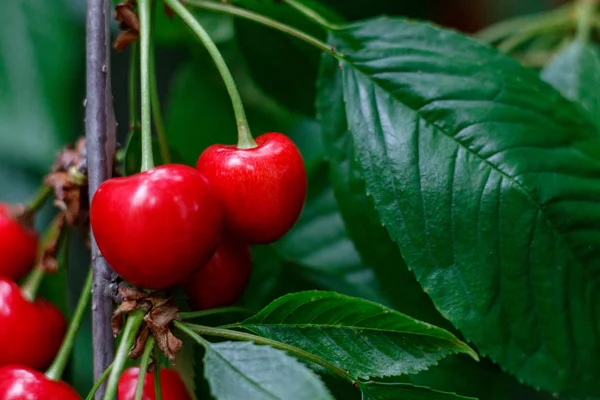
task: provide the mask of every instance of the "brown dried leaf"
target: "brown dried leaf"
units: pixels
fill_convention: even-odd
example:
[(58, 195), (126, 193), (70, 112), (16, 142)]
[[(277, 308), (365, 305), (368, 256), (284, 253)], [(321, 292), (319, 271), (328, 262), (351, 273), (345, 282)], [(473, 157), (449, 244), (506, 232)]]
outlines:
[(26, 206), (22, 204), (13, 204), (7, 206), (7, 212), (8, 216), (19, 223), (25, 229), (34, 232), (34, 215), (31, 214)]
[(159, 348), (171, 362), (175, 362), (175, 355), (181, 350), (183, 343), (170, 331), (170, 325), (173, 320), (178, 319), (178, 310), (173, 299), (164, 292), (159, 291), (148, 293), (137, 288), (125, 285), (121, 285), (119, 289), (119, 293), (123, 300), (113, 315), (112, 323), (113, 333), (116, 337), (121, 330), (123, 325), (122, 315), (137, 309), (142, 309), (145, 313), (144, 320), (134, 346), (130, 355), (133, 359), (139, 357), (143, 352), (149, 333), (154, 337)]
[[(54, 188), (55, 197), (60, 200), (64, 200), (65, 196), (64, 192), (66, 188), (71, 186), (68, 180), (68, 174), (65, 172), (54, 172), (47, 175), (44, 179), (45, 184)], [(61, 207), (57, 205), (60, 209), (66, 209), (66, 207)]]
[(133, 301), (137, 301), (142, 299), (146, 299), (148, 297), (148, 293), (142, 290), (135, 287), (123, 284), (119, 288), (119, 294), (126, 300)]
[(131, 359), (137, 359), (143, 354), (150, 332), (147, 326), (144, 326), (140, 331), (137, 336), (135, 340), (134, 345), (132, 349), (129, 354)]
[(170, 7), (165, 4), (164, 7), (164, 11), (167, 17), (172, 20), (174, 16), (174, 12)]
[(181, 340), (174, 336), (170, 330), (169, 326), (172, 321), (178, 318), (178, 310), (172, 298), (165, 298), (162, 294), (152, 298), (153, 306), (149, 313), (145, 316), (144, 320), (155, 338), (159, 348), (171, 362), (175, 362), (175, 355), (181, 350), (182, 344)]
[(123, 301), (115, 311), (111, 319), (112, 332), (114, 337), (117, 337), (121, 331), (123, 327), (123, 315), (135, 310), (137, 307), (137, 303), (134, 301)]
[(87, 184), (86, 145), (85, 138), (79, 138), (74, 147), (67, 147), (59, 152), (50, 172), (43, 181), (54, 189), (55, 198), (54, 205), (65, 213), (66, 222), (70, 225), (80, 227), (86, 238), (89, 231), (88, 227), (89, 217), (88, 207)]
[(128, 30), (118, 35), (113, 44), (114, 49), (118, 51), (122, 51), (128, 48), (129, 45), (137, 40), (139, 36), (139, 32), (132, 30)]
[(38, 262), (38, 267), (49, 273), (55, 273), (58, 269), (57, 255), (59, 250), (59, 244), (63, 231), (65, 220), (64, 212), (62, 212), (56, 215), (51, 224), (51, 229), (48, 231), (53, 234), (47, 238), (43, 245), (44, 246), (41, 252)]
[(149, 325), (150, 330), (155, 338), (158, 347), (171, 363), (175, 364), (175, 358), (176, 354), (180, 351), (183, 345), (183, 342), (175, 336), (172, 333), (169, 329), (163, 330), (158, 330)]
[(139, 300), (147, 298), (147, 294), (141, 290), (133, 287), (122, 284), (119, 288), (119, 295), (124, 299), (113, 314), (111, 321), (112, 328), (114, 337), (118, 336), (122, 329), (123, 325), (123, 315), (140, 308)]
[(138, 17), (133, 8), (133, 5), (129, 3), (119, 3), (115, 8), (115, 12), (114, 16), (116, 20), (120, 22), (120, 28), (123, 30), (127, 30), (131, 29), (137, 32), (140, 30), (139, 21)]

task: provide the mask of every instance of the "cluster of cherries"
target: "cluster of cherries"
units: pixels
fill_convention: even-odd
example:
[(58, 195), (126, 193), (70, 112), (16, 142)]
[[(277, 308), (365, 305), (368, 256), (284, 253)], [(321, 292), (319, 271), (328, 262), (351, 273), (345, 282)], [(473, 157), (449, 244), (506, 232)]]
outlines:
[(35, 300), (29, 299), (26, 290), (22, 290), (16, 282), (29, 273), (36, 262), (38, 242), (38, 236), (34, 229), (20, 222), (14, 215), (14, 207), (0, 202), (0, 381), (0, 399), (11, 400), (35, 398), (62, 399), (80, 399), (76, 392), (63, 382), (51, 380), (39, 371), (49, 366), (61, 345), (66, 329), (66, 321), (60, 310), (48, 301), (39, 298)]
[[(206, 309), (232, 304), (241, 296), (249, 280), (252, 265), (249, 245), (270, 243), (280, 238), (293, 226), (301, 211), (306, 195), (306, 171), (299, 151), (290, 139), (279, 133), (268, 133), (256, 138), (257, 147), (243, 149), (235, 146), (213, 145), (202, 153), (195, 168), (183, 165), (164, 165), (127, 177), (109, 179), (98, 189), (92, 201), (90, 212), (92, 230), (103, 257), (123, 279), (141, 288), (157, 290), (179, 285), (183, 286), (193, 309)], [(67, 383), (50, 379), (41, 372), (50, 365), (60, 346), (66, 330), (66, 321), (58, 308), (43, 299), (30, 300), (16, 282), (28, 273), (36, 262), (38, 237), (34, 230), (16, 220), (7, 205), (0, 204), (0, 359), (0, 400), (32, 399), (81, 399)], [(161, 368), (160, 375), (163, 398), (185, 400), (192, 399), (178, 373), (172, 369)], [(139, 368), (129, 368), (122, 374), (118, 387), (118, 400), (133, 400), (138, 378)], [(144, 385), (144, 399), (155, 399), (153, 374), (148, 373)]]
[(90, 214), (92, 230), (102, 255), (118, 275), (139, 288), (158, 290), (178, 285), (183, 285), (193, 308), (204, 309), (227, 305), (235, 302), (245, 289), (251, 273), (250, 245), (270, 243), (279, 239), (292, 227), (301, 212), (306, 194), (306, 172), (300, 153), (292, 141), (282, 133), (266, 133), (256, 139), (256, 147), (240, 149), (236, 146), (214, 145), (206, 149), (198, 159), (196, 168), (178, 164), (164, 165), (127, 177), (110, 179), (99, 187), (92, 200)]
[[(29, 273), (35, 264), (39, 239), (36, 231), (16, 219), (9, 204), (0, 203), (0, 291), (0, 400), (27, 400), (31, 399), (58, 400), (80, 400), (80, 395), (66, 383), (53, 379), (41, 372), (49, 366), (58, 352), (66, 330), (66, 321), (62, 313), (55, 305), (41, 298), (32, 301), (27, 296), (27, 290), (22, 289), (16, 282)], [(184, 383), (176, 371), (163, 367), (160, 372), (163, 399), (184, 400), (192, 400)], [(129, 368), (121, 376), (118, 386), (118, 400), (133, 400), (137, 384), (139, 372), (139, 368)], [(149, 400), (155, 399), (154, 375), (150, 373), (146, 376), (144, 387), (144, 399)]]

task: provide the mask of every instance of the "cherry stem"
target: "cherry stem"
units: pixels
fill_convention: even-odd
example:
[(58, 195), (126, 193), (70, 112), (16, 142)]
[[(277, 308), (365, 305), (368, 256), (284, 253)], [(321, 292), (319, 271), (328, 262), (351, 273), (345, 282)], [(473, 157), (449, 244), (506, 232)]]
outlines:
[(592, 27), (592, 21), (594, 17), (596, 8), (598, 4), (598, 0), (578, 0), (577, 5), (577, 40), (582, 43), (588, 43), (590, 39), (591, 35)]
[(252, 136), (246, 116), (240, 94), (233, 77), (224, 59), (213, 40), (202, 26), (179, 0), (165, 0), (165, 2), (188, 26), (196, 35), (206, 48), (213, 60), (224, 82), (231, 99), (238, 129), (238, 148), (246, 149), (258, 147)]
[(91, 390), (87, 396), (85, 400), (93, 400), (96, 393), (104, 382), (108, 377), (113, 367), (113, 363), (111, 363), (104, 371), (102, 374), (94, 384)]
[(143, 311), (137, 310), (128, 315), (119, 345), (113, 363), (113, 367), (110, 373), (104, 396), (104, 400), (114, 400), (116, 397), (118, 382), (123, 371), (127, 360), (128, 354), (132, 347), (136, 337), (139, 328), (143, 321), (144, 315)]
[(32, 302), (34, 302), (36, 298), (37, 292), (45, 275), (45, 271), (40, 267), (36, 266), (30, 273), (27, 277), (22, 285), (21, 290), (22, 293), (25, 298)]
[(267, 345), (287, 352), (297, 357), (303, 358), (318, 364), (334, 373), (342, 378), (351, 382), (356, 382), (347, 372), (342, 369), (315, 355), (305, 351), (297, 347), (273, 340), (248, 333), (187, 323), (183, 323), (179, 321), (174, 321), (175, 326), (200, 344), (204, 346), (203, 342), (206, 342), (198, 335), (203, 335), (217, 337), (234, 340), (246, 341), (250, 341), (256, 344)]
[(53, 192), (53, 187), (46, 185), (42, 185), (38, 190), (26, 207), (26, 210), (29, 215), (35, 214), (46, 202), (49, 198)]
[(143, 353), (140, 360), (140, 365), (139, 369), (138, 380), (136, 388), (134, 400), (142, 400), (144, 389), (144, 384), (146, 376), (148, 365), (150, 361), (151, 354), (155, 344), (155, 340), (153, 336), (149, 336), (146, 342)]
[(34, 268), (25, 279), (21, 287), (21, 291), (24, 297), (30, 301), (35, 301), (39, 288), (46, 272), (39, 264), (45, 248), (49, 241), (53, 240), (56, 235), (59, 235), (56, 244), (60, 250), (57, 253), (65, 252), (68, 243), (66, 230), (61, 228), (62, 222), (61, 224), (62, 215), (57, 215), (44, 234), (41, 245), (38, 250), (38, 258), (36, 266)]
[(152, 35), (151, 39), (152, 43), (150, 50), (150, 91), (152, 115), (157, 136), (158, 139), (159, 149), (163, 164), (171, 164), (171, 156), (168, 145), (164, 121), (161, 111), (157, 83), (157, 79), (155, 69), (155, 56), (154, 39)]
[(310, 20), (316, 23), (324, 28), (328, 30), (332, 30), (339, 29), (339, 27), (332, 24), (314, 10), (295, 0), (283, 0), (283, 2), (294, 8)]
[(311, 45), (319, 50), (331, 55), (339, 59), (343, 59), (343, 55), (327, 44), (312, 36), (283, 23), (257, 13), (225, 3), (216, 3), (211, 1), (201, 0), (184, 0), (186, 4), (208, 10), (227, 14), (246, 19), (280, 31), (289, 35), (297, 38)]
[(138, 43), (134, 42), (131, 46), (131, 53), (129, 73), (129, 91), (128, 95), (129, 99), (129, 115), (130, 133), (135, 134), (138, 122), (137, 117), (137, 86), (138, 48)]
[(232, 307), (224, 307), (198, 311), (188, 312), (183, 312), (179, 314), (180, 318), (183, 320), (199, 318), (220, 314), (233, 313), (247, 314), (249, 315), (253, 313), (249, 310), (242, 307), (230, 306)]
[(162, 393), (161, 384), (160, 371), (161, 367), (159, 362), (158, 361), (158, 351), (155, 347), (155, 350), (157, 354), (155, 358), (156, 366), (154, 367), (156, 367), (154, 371), (154, 382), (155, 396), (156, 400), (162, 400)]
[(154, 162), (152, 150), (151, 113), (150, 75), (151, 31), (151, 0), (138, 0), (138, 8), (140, 24), (140, 74), (141, 108), (141, 171), (145, 171), (154, 167)]
[(52, 380), (60, 380), (68, 361), (75, 339), (77, 333), (81, 324), (81, 321), (91, 298), (92, 282), (92, 268), (90, 267), (84, 286), (81, 293), (74, 313), (65, 337), (57, 355), (51, 366), (50, 366), (46, 372), (46, 376)]

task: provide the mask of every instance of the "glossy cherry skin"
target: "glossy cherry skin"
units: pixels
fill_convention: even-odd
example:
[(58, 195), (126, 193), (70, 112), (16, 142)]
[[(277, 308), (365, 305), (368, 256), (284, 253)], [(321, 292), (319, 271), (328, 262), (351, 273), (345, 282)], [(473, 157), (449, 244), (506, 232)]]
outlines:
[(207, 181), (201, 173), (192, 167), (174, 164), (161, 166), (127, 177), (110, 179), (100, 186), (93, 198), (90, 211), (91, 227), (101, 253), (109, 264), (122, 278), (139, 287), (150, 289), (163, 289), (175, 285), (193, 273), (210, 259), (220, 239), (222, 227), (222, 219), (220, 206)]
[(233, 304), (239, 299), (245, 290), (250, 278), (252, 269), (251, 252), (250, 246), (230, 236), (225, 236), (210, 261), (202, 268), (187, 280), (184, 286), (190, 305), (193, 309), (200, 310), (226, 306)]
[(47, 368), (53, 360), (62, 342), (66, 328), (66, 322), (60, 310), (52, 304), (39, 298), (34, 303), (24, 297), (18, 285), (10, 279), (0, 277), (0, 366), (11, 364), (23, 365), (38, 370)]
[(0, 203), (0, 256), (0, 276), (6, 277), (15, 280), (21, 279), (31, 270), (35, 263), (37, 254), (38, 236), (34, 230), (23, 225), (13, 218), (10, 214), (10, 206), (4, 203)]
[[(167, 368), (161, 368), (160, 372), (161, 392), (163, 400), (192, 400), (192, 399), (185, 385), (177, 371)], [(140, 368), (134, 367), (124, 371), (118, 383), (118, 400), (134, 400)], [(144, 382), (142, 400), (156, 400), (156, 394), (154, 386), (154, 373), (147, 373)]]
[(305, 200), (307, 187), (306, 171), (301, 155), (293, 142), (282, 133), (266, 133), (256, 139), (257, 147), (249, 149), (241, 149), (235, 146), (215, 145), (208, 147), (200, 156), (196, 166), (207, 178), (218, 195), (222, 204), (225, 229), (249, 244), (265, 244), (278, 240), (291, 228), (298, 218)]
[(22, 366), (14, 365), (0, 366), (0, 399), (5, 400), (80, 400), (81, 398), (74, 389), (64, 382), (51, 380), (42, 373)]

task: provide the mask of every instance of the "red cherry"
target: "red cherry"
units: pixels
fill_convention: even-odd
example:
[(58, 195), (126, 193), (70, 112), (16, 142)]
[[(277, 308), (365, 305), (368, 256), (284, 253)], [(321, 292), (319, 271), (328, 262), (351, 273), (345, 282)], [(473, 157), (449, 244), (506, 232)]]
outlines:
[(210, 259), (220, 239), (222, 224), (220, 207), (204, 176), (192, 167), (181, 165), (164, 165), (127, 177), (109, 179), (99, 187), (91, 203), (90, 215), (92, 229), (100, 251), (115, 272), (131, 283), (143, 288), (162, 289), (175, 285), (193, 273)]
[(10, 211), (10, 205), (4, 203), (0, 203), (0, 253), (2, 256), (0, 259), (0, 276), (8, 277), (13, 280), (17, 280), (25, 276), (31, 269), (36, 261), (38, 237), (34, 230), (23, 225), (12, 217)]
[(227, 306), (236, 302), (245, 290), (251, 275), (252, 266), (250, 246), (226, 235), (222, 241), (211, 260), (185, 282), (184, 289), (193, 308), (199, 310)]
[(0, 278), (0, 366), (10, 364), (17, 364), (41, 370), (49, 366), (58, 351), (64, 336), (66, 328), (66, 322), (60, 310), (50, 303), (42, 299), (37, 299), (34, 303), (24, 297), (18, 285), (7, 278)]
[[(185, 385), (177, 371), (167, 368), (161, 368), (160, 372), (161, 392), (163, 400), (191, 400), (191, 397)], [(124, 371), (118, 383), (118, 400), (134, 400), (139, 373), (139, 368), (133, 367)], [(142, 400), (156, 400), (156, 393), (154, 387), (154, 373), (147, 373), (144, 382)]]
[(25, 367), (14, 365), (0, 366), (0, 399), (5, 400), (80, 400), (81, 398), (75, 390), (63, 381), (55, 381), (51, 380), (42, 373), (33, 370)]
[(297, 148), (291, 140), (281, 133), (266, 133), (256, 139), (257, 147), (249, 149), (242, 149), (235, 146), (213, 145), (207, 148), (200, 156), (196, 166), (207, 178), (218, 195), (222, 204), (225, 229), (249, 244), (264, 244), (278, 240), (291, 228), (298, 218), (305, 200), (307, 187), (306, 170), (301, 156)]

